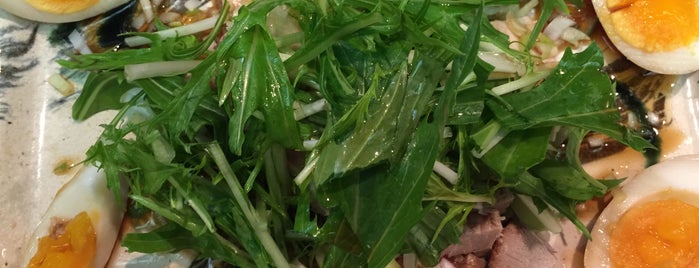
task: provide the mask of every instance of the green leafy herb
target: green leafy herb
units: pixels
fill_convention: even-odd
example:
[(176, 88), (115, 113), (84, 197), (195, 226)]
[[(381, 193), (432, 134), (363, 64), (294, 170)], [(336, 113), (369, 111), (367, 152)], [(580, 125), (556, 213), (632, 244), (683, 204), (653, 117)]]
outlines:
[[(151, 232), (127, 235), (122, 243), (131, 250), (149, 253), (191, 249), (239, 267), (288, 267), (291, 261), (331, 267), (385, 267), (399, 254), (413, 251), (424, 265), (436, 265), (443, 249), (455, 240), (468, 214), (475, 208), (495, 203), (497, 191), (514, 192), (542, 210), (553, 208), (590, 235), (573, 210), (578, 203), (603, 194), (620, 181), (597, 181), (583, 171), (578, 155), (584, 135), (591, 131), (602, 133), (639, 151), (653, 147), (638, 134), (620, 125), (612, 84), (602, 70), (603, 60), (600, 49), (594, 43), (578, 54), (568, 49), (555, 69), (534, 70), (537, 56), (510, 47), (508, 36), (495, 30), (488, 15), (518, 8), (518, 1), (479, 1), (257, 0), (240, 9), (227, 30), (222, 25), (228, 19), (221, 17), (211, 35), (163, 38), (151, 33), (139, 34), (152, 40), (148, 47), (77, 56), (60, 62), (64, 67), (90, 71), (84, 90), (74, 105), (73, 117), (81, 121), (103, 110), (118, 109), (115, 119), (104, 125), (104, 133), (89, 150), (87, 160), (106, 170), (109, 188), (116, 193), (126, 189), (134, 211), (151, 211), (167, 222)], [(185, 75), (125, 80), (122, 68), (126, 65), (184, 58), (202, 60), (201, 64)], [(507, 61), (530, 68), (502, 79), (495, 65), (478, 56), (485, 50), (501, 52)], [(531, 49), (553, 10), (566, 11), (562, 1), (543, 1), (541, 17), (522, 43)], [(551, 153), (549, 142), (552, 135), (566, 135), (568, 151), (564, 155)], [(286, 23), (299, 26), (289, 33), (273, 33), (267, 23)], [(526, 86), (505, 85), (512, 78)], [(215, 50), (204, 50), (217, 40)]]

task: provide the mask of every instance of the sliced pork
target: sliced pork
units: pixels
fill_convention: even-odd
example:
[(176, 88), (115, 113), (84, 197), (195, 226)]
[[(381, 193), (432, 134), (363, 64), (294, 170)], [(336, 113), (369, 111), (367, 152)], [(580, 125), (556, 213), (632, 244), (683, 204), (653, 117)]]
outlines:
[(468, 224), (464, 227), (464, 231), (460, 238), (460, 244), (451, 245), (443, 251), (442, 256), (451, 259), (458, 256), (464, 256), (470, 254), (481, 257), (485, 256), (491, 249), (494, 243), (500, 236), (503, 230), (501, 214), (496, 210), (487, 215), (482, 215), (474, 213), (468, 216)]
[(547, 243), (528, 230), (514, 223), (510, 223), (504, 229), (501, 236), (494, 244), (488, 263), (488, 267), (495, 268), (557, 268), (563, 266), (554, 254)]
[(452, 263), (454, 264), (456, 268), (485, 268), (486, 266), (486, 260), (483, 258), (476, 256), (472, 254), (466, 254), (468, 255), (463, 256), (465, 255), (458, 256), (452, 259)]

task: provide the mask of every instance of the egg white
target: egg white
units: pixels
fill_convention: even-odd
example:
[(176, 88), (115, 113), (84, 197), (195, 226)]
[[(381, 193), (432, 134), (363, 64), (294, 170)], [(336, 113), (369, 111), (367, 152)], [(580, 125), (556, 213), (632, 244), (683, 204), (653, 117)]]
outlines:
[(48, 235), (53, 218), (66, 219), (71, 219), (84, 210), (89, 215), (96, 234), (96, 255), (92, 267), (104, 267), (110, 257), (112, 249), (118, 236), (124, 212), (122, 208), (116, 201), (114, 194), (107, 187), (105, 173), (93, 166), (85, 166), (58, 192), (45, 214), (41, 217), (41, 221), (28, 242), (27, 250), (24, 257), (24, 263), (25, 267), (36, 253), (39, 239)]
[(617, 30), (613, 27), (610, 10), (607, 7), (607, 0), (592, 0), (593, 6), (600, 22), (612, 43), (624, 56), (637, 65), (650, 71), (662, 74), (687, 74), (699, 70), (699, 38), (687, 46), (678, 48), (670, 51), (656, 52), (646, 52), (629, 44), (620, 37)]
[(699, 207), (699, 179), (697, 175), (699, 171), (699, 155), (688, 155), (666, 160), (643, 171), (613, 192), (613, 199), (599, 216), (591, 232), (592, 236), (586, 247), (584, 261), (586, 267), (611, 267), (608, 251), (610, 240), (610, 225), (615, 224), (625, 212), (640, 202), (652, 201), (661, 197), (663, 192), (670, 191), (676, 191), (697, 195), (690, 198), (683, 194), (676, 197), (689, 204)]
[(0, 0), (0, 8), (10, 13), (23, 18), (40, 22), (55, 23), (61, 23), (78, 21), (98, 15), (118, 6), (126, 3), (130, 0), (98, 0), (98, 2), (92, 6), (80, 11), (70, 13), (60, 14), (51, 13), (39, 10), (29, 4), (24, 0)]

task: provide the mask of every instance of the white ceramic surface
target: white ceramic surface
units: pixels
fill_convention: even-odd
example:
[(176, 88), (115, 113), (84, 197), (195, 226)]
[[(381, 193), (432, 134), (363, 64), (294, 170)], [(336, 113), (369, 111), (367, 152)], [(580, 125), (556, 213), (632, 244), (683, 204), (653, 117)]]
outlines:
[(72, 103), (77, 95), (64, 97), (46, 83), (47, 78), (58, 71), (58, 66), (55, 62), (56, 57), (67, 48), (67, 44), (52, 45), (47, 41), (54, 25), (38, 24), (14, 17), (0, 10), (0, 151), (0, 235), (0, 267), (19, 267), (24, 245), (57, 191), (78, 169), (73, 169), (63, 175), (56, 175), (53, 171), (56, 166), (65, 161), (72, 163), (79, 162), (83, 157), (86, 150), (95, 140), (101, 130), (98, 124), (110, 118), (109, 114), (103, 113), (85, 122), (74, 122), (70, 116)]

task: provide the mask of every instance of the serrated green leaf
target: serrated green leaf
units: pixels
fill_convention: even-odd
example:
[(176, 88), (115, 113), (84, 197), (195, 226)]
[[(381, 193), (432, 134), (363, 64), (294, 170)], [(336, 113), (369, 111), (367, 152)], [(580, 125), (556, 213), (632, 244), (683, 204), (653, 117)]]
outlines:
[(620, 125), (621, 118), (616, 107), (613, 88), (609, 79), (601, 70), (604, 64), (601, 50), (594, 43), (581, 53), (573, 54), (569, 48), (565, 53), (559, 65), (541, 85), (529, 91), (502, 96), (502, 101), (490, 99), (486, 103), (495, 114), (502, 126), (512, 130), (525, 129), (536, 126), (549, 126), (562, 125), (578, 127), (599, 132), (609, 136), (640, 151), (654, 147), (639, 135)]

